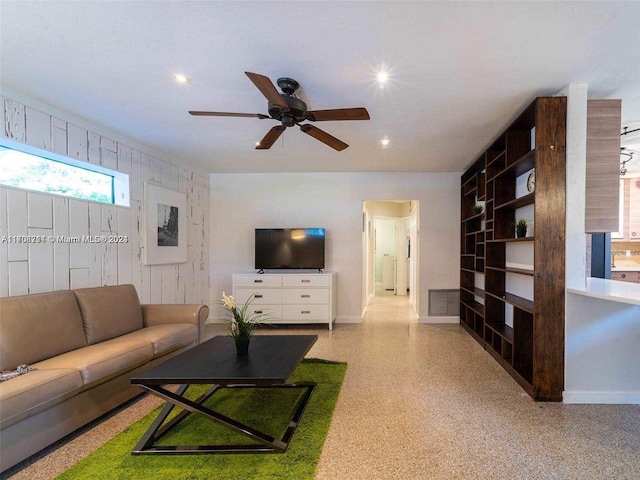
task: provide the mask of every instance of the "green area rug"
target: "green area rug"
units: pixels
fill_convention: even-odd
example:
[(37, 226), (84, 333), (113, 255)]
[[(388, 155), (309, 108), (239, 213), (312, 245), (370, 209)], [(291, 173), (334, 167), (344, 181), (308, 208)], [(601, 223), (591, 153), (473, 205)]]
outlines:
[[(331, 420), (346, 370), (346, 364), (308, 358), (302, 362), (288, 381), (292, 382), (316, 382), (317, 386), (288, 448), (285, 453), (250, 454), (176, 455), (131, 455), (131, 451), (158, 414), (160, 407), (134, 424), (58, 477), (58, 479), (173, 479), (294, 480), (312, 479)], [(304, 389), (257, 389), (221, 389), (205, 402), (207, 406), (276, 437), (281, 437)], [(193, 413), (158, 441), (156, 445), (219, 444), (250, 443), (249, 439)], [(194, 399), (210, 386), (191, 386), (187, 396)], [(182, 409), (174, 408), (176, 414)]]

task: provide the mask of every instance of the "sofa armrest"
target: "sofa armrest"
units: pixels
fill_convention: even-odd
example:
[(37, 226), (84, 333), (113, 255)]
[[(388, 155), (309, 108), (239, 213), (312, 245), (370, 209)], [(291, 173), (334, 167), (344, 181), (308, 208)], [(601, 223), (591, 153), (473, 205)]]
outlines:
[(144, 327), (174, 323), (191, 323), (196, 325), (198, 329), (198, 343), (200, 343), (202, 328), (209, 315), (209, 309), (207, 305), (201, 304), (150, 304), (146, 305), (141, 305), (142, 308)]

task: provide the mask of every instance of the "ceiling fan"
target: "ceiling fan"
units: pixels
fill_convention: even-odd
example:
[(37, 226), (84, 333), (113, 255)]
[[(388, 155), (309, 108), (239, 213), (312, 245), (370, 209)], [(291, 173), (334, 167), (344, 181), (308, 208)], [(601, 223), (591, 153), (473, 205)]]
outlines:
[(256, 147), (256, 149), (269, 149), (287, 128), (296, 125), (305, 133), (338, 151), (348, 148), (347, 144), (311, 124), (301, 124), (305, 121), (315, 122), (320, 121), (369, 120), (370, 116), (365, 108), (352, 108), (309, 111), (305, 102), (295, 96), (295, 92), (299, 87), (299, 83), (294, 79), (283, 77), (276, 81), (283, 93), (279, 93), (270, 79), (264, 75), (248, 72), (244, 72), (268, 101), (268, 115), (258, 113), (254, 114), (226, 112), (196, 111), (188, 111), (191, 115), (202, 116), (251, 117), (261, 119), (271, 119), (279, 121), (281, 125), (273, 126)]

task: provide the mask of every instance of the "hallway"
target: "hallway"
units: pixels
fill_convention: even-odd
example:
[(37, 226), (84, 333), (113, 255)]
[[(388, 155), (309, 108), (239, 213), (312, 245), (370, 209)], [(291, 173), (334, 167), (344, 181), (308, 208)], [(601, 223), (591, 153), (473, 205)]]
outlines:
[[(331, 332), (324, 326), (275, 327), (262, 329), (259, 334), (316, 334), (320, 337), (308, 356), (348, 362), (347, 373), (315, 477), (323, 480), (514, 479), (637, 479), (640, 471), (640, 406), (596, 406), (533, 402), (511, 378), (458, 324), (418, 324), (408, 302), (408, 297), (384, 296), (373, 298), (362, 324), (337, 324)], [(80, 457), (87, 454), (158, 404), (158, 399), (145, 397), (63, 445), (13, 477), (31, 480), (52, 478)], [(225, 333), (221, 325), (206, 326), (209, 336)]]

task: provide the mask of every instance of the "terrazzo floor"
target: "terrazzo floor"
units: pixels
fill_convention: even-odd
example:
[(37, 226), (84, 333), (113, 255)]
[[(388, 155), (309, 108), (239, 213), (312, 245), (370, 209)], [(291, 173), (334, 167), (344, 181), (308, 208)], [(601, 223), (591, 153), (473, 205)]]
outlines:
[[(381, 292), (369, 306), (362, 324), (337, 324), (332, 332), (321, 326), (280, 328), (264, 330), (261, 334), (317, 334), (320, 338), (308, 356), (349, 362), (349, 366), (316, 474), (320, 480), (445, 479), (556, 479), (605, 480), (640, 479), (640, 406), (596, 406), (533, 402), (500, 366), (457, 324), (430, 325), (417, 323), (406, 297), (394, 297)], [(86, 429), (79, 435), (58, 444), (2, 476), (6, 478), (35, 480), (52, 478), (158, 405), (160, 400), (146, 396)], [(223, 333), (220, 325), (207, 327), (207, 337)]]

